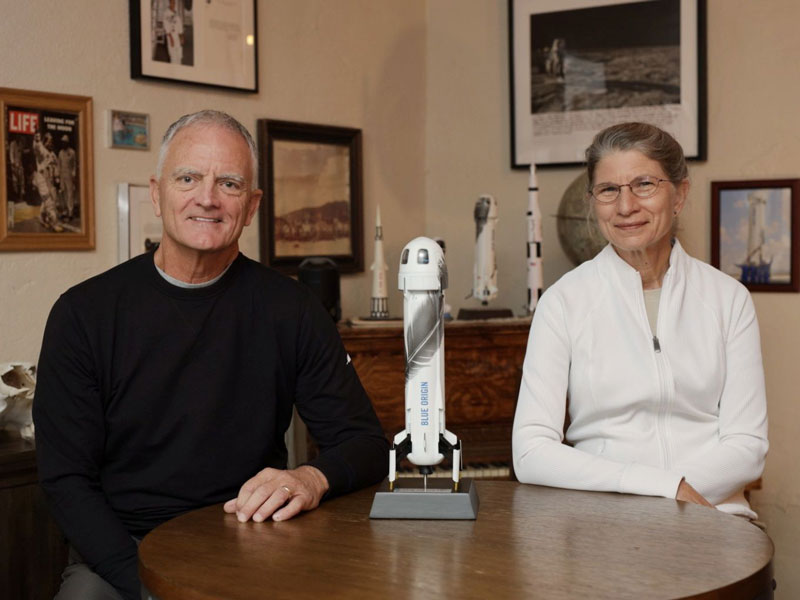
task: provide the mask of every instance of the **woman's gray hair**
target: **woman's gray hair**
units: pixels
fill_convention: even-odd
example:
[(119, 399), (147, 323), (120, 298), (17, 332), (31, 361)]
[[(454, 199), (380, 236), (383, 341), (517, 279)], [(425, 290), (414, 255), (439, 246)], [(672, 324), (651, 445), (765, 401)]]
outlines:
[(249, 132), (240, 122), (230, 115), (221, 111), (207, 109), (182, 116), (169, 127), (163, 137), (160, 148), (156, 172), (156, 177), (160, 179), (163, 166), (170, 143), (178, 132), (191, 125), (215, 125), (241, 135), (247, 144), (251, 155), (251, 162), (252, 178), (251, 185), (253, 190), (258, 189), (258, 156), (256, 144)]
[(684, 154), (680, 145), (670, 134), (655, 126), (649, 124), (636, 122), (630, 122), (611, 126), (599, 132), (585, 152), (589, 185), (590, 190), (594, 183), (594, 175), (596, 167), (600, 160), (609, 154), (618, 151), (636, 150), (648, 158), (658, 162), (669, 180), (676, 184), (688, 177), (688, 170)]

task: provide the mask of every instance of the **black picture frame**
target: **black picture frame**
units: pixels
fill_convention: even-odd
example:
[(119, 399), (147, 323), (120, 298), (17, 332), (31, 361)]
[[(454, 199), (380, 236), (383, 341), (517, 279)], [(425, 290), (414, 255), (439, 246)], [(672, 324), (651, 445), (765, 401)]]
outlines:
[(342, 273), (362, 272), (364, 268), (363, 236), (362, 138), (361, 129), (266, 119), (258, 119), (257, 126), (260, 166), (260, 184), (265, 196), (260, 209), (261, 262), (286, 273), (295, 274), (300, 263), (307, 257), (324, 257), (332, 259)]
[(626, 121), (644, 121), (659, 126), (675, 136), (689, 160), (706, 160), (706, 0), (653, 0), (642, 2), (579, 0), (563, 10), (558, 0), (508, 0), (509, 38), (511, 149), (511, 168), (528, 168), (532, 162), (539, 166), (576, 166), (584, 163), (584, 151), (598, 131), (613, 124)]
[(737, 279), (753, 292), (800, 292), (800, 179), (775, 179), (771, 180), (722, 181), (711, 182), (712, 211), (711, 228), (711, 264)]
[[(242, 12), (236, 16), (224, 3), (196, 2), (187, 3), (183, 0), (129, 0), (130, 30), (131, 78), (174, 82), (254, 93), (258, 91), (258, 44), (256, 0), (241, 0)], [(167, 25), (166, 10), (170, 11), (169, 25)], [(197, 45), (201, 41), (206, 45), (201, 49)]]

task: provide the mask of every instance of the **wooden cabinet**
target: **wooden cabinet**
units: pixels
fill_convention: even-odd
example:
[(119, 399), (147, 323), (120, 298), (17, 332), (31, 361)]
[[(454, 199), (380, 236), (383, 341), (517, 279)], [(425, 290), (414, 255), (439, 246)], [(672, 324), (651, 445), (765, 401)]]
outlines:
[[(508, 320), (451, 322), (445, 325), (445, 366), (446, 426), (463, 441), (463, 460), (465, 465), (495, 463), (511, 464), (511, 431), (530, 324), (529, 318)], [(397, 327), (339, 326), (340, 335), (389, 439), (404, 428), (404, 376), (405, 362), (402, 324), (398, 321)]]
[(0, 431), (0, 566), (0, 598), (33, 600), (53, 598), (60, 585), (61, 575), (67, 561), (67, 544), (48, 512), (43, 493), (38, 487), (34, 445), (9, 432)]

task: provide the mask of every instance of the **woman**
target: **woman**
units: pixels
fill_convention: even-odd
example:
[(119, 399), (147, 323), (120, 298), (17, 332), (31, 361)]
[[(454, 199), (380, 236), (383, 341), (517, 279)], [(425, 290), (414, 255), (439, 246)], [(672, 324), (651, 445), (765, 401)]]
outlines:
[[(686, 254), (673, 234), (689, 190), (688, 173), (681, 147), (669, 134), (649, 124), (625, 123), (599, 132), (586, 152), (589, 182), (588, 198), (608, 246), (594, 258), (566, 274), (542, 296), (533, 318), (513, 432), (514, 469), (521, 482), (575, 489), (609, 491), (676, 498), (752, 518), (756, 517), (743, 495), (743, 487), (760, 476), (768, 446), (765, 390), (758, 327), (753, 303), (747, 290), (734, 279)], [(565, 413), (568, 404), (570, 424), (564, 435)]]

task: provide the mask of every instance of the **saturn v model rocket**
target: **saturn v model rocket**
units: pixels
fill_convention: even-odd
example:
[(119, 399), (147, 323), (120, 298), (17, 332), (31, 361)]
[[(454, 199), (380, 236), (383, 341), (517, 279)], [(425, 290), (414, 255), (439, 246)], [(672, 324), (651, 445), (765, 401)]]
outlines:
[(538, 200), (538, 187), (535, 164), (531, 163), (530, 170), (528, 193), (527, 226), (527, 241), (526, 245), (527, 257), (527, 282), (528, 294), (526, 307), (528, 314), (532, 314), (537, 304), (543, 288), (542, 237), (542, 215)]
[(490, 300), (496, 297), (498, 291), (496, 278), (497, 272), (495, 246), (495, 234), (498, 217), (497, 203), (491, 195), (481, 195), (474, 208), (474, 216), (476, 227), (476, 236), (473, 287), (470, 295), (481, 301), (485, 305)]
[(375, 240), (374, 245), (374, 259), (371, 269), (373, 272), (370, 318), (375, 319), (387, 319), (389, 316), (388, 301), (388, 293), (386, 276), (386, 272), (388, 268), (384, 258), (383, 247), (383, 235), (380, 214), (380, 208), (378, 205), (376, 216)]
[(405, 381), (405, 429), (395, 436), (390, 454), (389, 486), (391, 490), (398, 475), (396, 471), (397, 461), (406, 457), (420, 469), (427, 490), (427, 476), (444, 458), (444, 453), (452, 451), (452, 474), (454, 490), (458, 488), (461, 444), (455, 435), (445, 429), (444, 334), (443, 306), (444, 302), (444, 290), (447, 286), (447, 272), (442, 249), (434, 240), (420, 236), (407, 244), (402, 252), (397, 284), (404, 296), (404, 330), (406, 358)]

